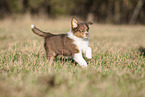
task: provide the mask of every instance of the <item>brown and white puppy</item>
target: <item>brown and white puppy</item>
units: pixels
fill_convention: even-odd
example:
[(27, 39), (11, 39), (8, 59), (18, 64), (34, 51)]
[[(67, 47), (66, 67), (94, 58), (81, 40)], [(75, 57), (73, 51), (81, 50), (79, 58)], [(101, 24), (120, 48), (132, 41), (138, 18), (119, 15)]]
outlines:
[(53, 60), (57, 55), (72, 56), (75, 61), (82, 67), (87, 67), (87, 63), (84, 59), (82, 55), (84, 54), (86, 58), (91, 59), (92, 57), (92, 52), (90, 47), (88, 47), (89, 43), (89, 25), (94, 24), (91, 22), (83, 23), (79, 23), (77, 19), (73, 18), (72, 17), (71, 26), (71, 30), (65, 34), (53, 34), (45, 32), (42, 31), (37, 28), (32, 24), (31, 27), (32, 31), (36, 34), (40, 36), (44, 37), (44, 42), (45, 40), (44, 46), (46, 53), (47, 58), (48, 58), (50, 66), (52, 64)]

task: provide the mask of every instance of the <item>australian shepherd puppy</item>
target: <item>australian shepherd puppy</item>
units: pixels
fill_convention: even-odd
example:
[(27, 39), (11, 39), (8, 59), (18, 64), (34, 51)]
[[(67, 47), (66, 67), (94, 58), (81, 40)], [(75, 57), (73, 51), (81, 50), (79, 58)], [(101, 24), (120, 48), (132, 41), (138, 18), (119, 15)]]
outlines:
[(40, 36), (44, 37), (44, 46), (46, 53), (47, 58), (49, 61), (49, 65), (51, 65), (53, 61), (54, 58), (59, 55), (68, 56), (72, 56), (73, 58), (81, 67), (86, 68), (87, 66), (87, 62), (84, 60), (83, 55), (87, 58), (90, 59), (92, 58), (92, 51), (90, 47), (88, 46), (89, 44), (89, 25), (90, 25), (94, 24), (92, 22), (88, 22), (80, 23), (76, 18), (72, 18), (71, 25), (71, 30), (65, 34), (53, 34), (46, 32), (44, 32), (35, 27), (32, 23), (31, 27), (32, 31), (36, 34)]

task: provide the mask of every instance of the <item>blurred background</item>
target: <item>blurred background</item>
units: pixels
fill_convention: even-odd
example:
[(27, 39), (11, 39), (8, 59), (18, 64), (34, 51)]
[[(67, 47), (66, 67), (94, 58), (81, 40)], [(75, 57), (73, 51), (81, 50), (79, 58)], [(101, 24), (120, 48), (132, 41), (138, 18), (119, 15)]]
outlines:
[(75, 16), (80, 17), (85, 20), (91, 20), (98, 23), (104, 23), (123, 24), (145, 24), (145, 0), (0, 0), (0, 18), (1, 20), (9, 17), (15, 17), (18, 15), (22, 15), (29, 14), (32, 16), (41, 16), (51, 18), (55, 18), (59, 16)]

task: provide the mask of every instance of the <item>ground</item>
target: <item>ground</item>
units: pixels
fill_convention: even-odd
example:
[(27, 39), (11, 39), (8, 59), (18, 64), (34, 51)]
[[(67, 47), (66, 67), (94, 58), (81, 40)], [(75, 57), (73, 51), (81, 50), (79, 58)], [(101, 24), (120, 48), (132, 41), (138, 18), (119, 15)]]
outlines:
[(70, 24), (71, 18), (66, 18), (50, 19), (23, 17), (25, 18), (11, 19), (0, 20), (0, 91), (1, 97), (145, 97), (145, 58), (144, 54), (145, 50), (145, 26), (141, 25), (131, 25), (133, 26), (126, 25), (122, 25), (100, 24), (94, 23), (94, 25), (90, 26), (90, 47), (92, 47), (93, 53), (93, 58), (90, 60), (86, 59), (88, 64), (88, 68), (84, 69), (79, 66), (70, 60), (63, 59), (60, 55), (51, 66), (49, 66), (45, 56), (45, 52), (43, 46), (43, 38), (36, 35), (31, 31), (31, 24), (33, 24), (39, 28), (45, 31), (49, 31), (53, 33), (67, 33), (70, 29)]

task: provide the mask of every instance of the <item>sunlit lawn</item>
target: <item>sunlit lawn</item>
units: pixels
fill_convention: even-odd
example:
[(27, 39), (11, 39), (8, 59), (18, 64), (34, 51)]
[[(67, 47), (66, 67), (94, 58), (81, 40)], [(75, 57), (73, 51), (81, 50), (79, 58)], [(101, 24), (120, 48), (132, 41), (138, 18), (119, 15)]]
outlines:
[(63, 60), (60, 55), (51, 66), (49, 66), (45, 56), (45, 52), (43, 46), (43, 38), (36, 35), (31, 31), (30, 26), (32, 24), (45, 31), (49, 31), (53, 33), (67, 33), (70, 29), (70, 24), (71, 18), (47, 19), (31, 19), (29, 16), (24, 18), (14, 20), (8, 19), (0, 21), (0, 93), (1, 97), (145, 97), (145, 58), (141, 52), (140, 52), (139, 48), (142, 47), (142, 52), (145, 47), (145, 26), (139, 25), (127, 26), (129, 25), (121, 25), (99, 24), (95, 24), (92, 26), (90, 26), (90, 45), (93, 50), (93, 57), (91, 60), (87, 60), (88, 65), (88, 69), (83, 69), (72, 61), (70, 60)]

